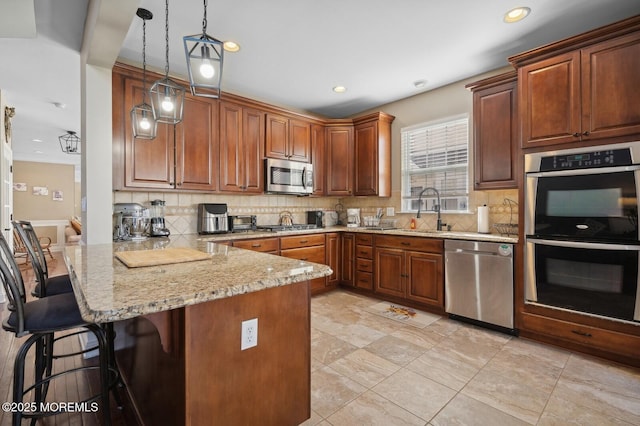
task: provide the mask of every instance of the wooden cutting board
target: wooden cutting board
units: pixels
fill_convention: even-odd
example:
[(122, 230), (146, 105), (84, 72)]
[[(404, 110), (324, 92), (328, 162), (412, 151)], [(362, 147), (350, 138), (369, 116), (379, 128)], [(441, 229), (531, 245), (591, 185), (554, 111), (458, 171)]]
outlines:
[(129, 268), (142, 267), (196, 261), (210, 259), (208, 254), (194, 249), (186, 248), (168, 248), (157, 250), (141, 250), (117, 252), (115, 256)]

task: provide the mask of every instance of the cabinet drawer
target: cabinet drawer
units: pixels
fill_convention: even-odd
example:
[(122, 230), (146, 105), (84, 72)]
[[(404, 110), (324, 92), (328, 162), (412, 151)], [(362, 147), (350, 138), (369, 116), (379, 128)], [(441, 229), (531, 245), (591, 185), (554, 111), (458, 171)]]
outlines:
[(373, 288), (373, 274), (369, 272), (357, 271), (356, 274), (356, 281), (355, 286), (359, 288), (362, 288), (372, 290)]
[(239, 240), (233, 242), (233, 246), (244, 249), (262, 252), (278, 252), (278, 238), (265, 238), (267, 239)]
[(366, 245), (371, 246), (373, 241), (373, 235), (369, 234), (356, 234), (356, 244), (361, 245)]
[(543, 335), (553, 337), (610, 352), (624, 356), (631, 357), (637, 357), (640, 352), (640, 336), (631, 335), (557, 319), (531, 314), (522, 314), (522, 329), (537, 333)]
[(356, 261), (356, 270), (358, 271), (373, 272), (373, 261), (371, 260), (359, 258)]
[(324, 245), (325, 241), (325, 234), (308, 234), (306, 235), (298, 235), (294, 236), (280, 237), (280, 246), (282, 250), (294, 248), (307, 247), (311, 246)]
[(377, 235), (375, 241), (376, 247), (385, 247), (428, 252), (439, 253), (443, 253), (443, 240), (439, 239), (414, 237), (402, 237), (381, 235)]
[(356, 249), (356, 257), (367, 259), (372, 259), (373, 257), (373, 248), (369, 246), (366, 246), (358, 245)]
[(311, 262), (323, 264), (325, 263), (325, 251), (323, 246), (321, 247), (306, 247), (293, 249), (281, 250), (281, 256)]

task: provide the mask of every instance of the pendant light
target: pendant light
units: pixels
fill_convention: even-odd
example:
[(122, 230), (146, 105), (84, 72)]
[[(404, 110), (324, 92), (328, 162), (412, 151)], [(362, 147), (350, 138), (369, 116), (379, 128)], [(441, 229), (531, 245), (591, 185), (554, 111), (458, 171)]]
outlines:
[(67, 133), (58, 137), (59, 141), (62, 151), (68, 154), (72, 154), (79, 155), (81, 154), (80, 150), (81, 142), (75, 131), (67, 131)]
[(143, 96), (142, 103), (133, 107), (131, 111), (131, 120), (134, 138), (145, 139), (153, 139), (156, 137), (157, 123), (154, 116), (152, 107), (146, 103), (147, 88), (146, 87), (146, 21), (153, 19), (153, 14), (149, 11), (139, 7), (135, 14), (143, 20), (143, 48), (142, 52), (143, 66)]
[(204, 12), (202, 24), (202, 34), (183, 37), (189, 77), (191, 93), (194, 95), (215, 98), (219, 98), (221, 91), (221, 82), (224, 54), (224, 43), (216, 38), (210, 36), (206, 33), (207, 25), (207, 5), (208, 1), (204, 0)]
[(157, 122), (172, 124), (177, 124), (181, 122), (183, 116), (184, 88), (169, 78), (169, 17), (168, 0), (165, 0), (165, 31), (166, 53), (165, 78), (157, 81), (150, 87), (151, 100), (154, 117)]

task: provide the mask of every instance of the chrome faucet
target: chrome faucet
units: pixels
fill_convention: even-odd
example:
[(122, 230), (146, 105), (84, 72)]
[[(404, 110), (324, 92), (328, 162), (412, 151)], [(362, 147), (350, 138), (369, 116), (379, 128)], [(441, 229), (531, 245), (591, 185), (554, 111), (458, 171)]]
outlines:
[(422, 190), (419, 195), (418, 206), (418, 210), (416, 218), (420, 218), (421, 201), (422, 195), (426, 192), (430, 190), (434, 192), (437, 198), (437, 203), (433, 208), (437, 213), (437, 222), (436, 227), (437, 231), (442, 231), (443, 224), (441, 218), (441, 203), (439, 191), (433, 187), (427, 187)]

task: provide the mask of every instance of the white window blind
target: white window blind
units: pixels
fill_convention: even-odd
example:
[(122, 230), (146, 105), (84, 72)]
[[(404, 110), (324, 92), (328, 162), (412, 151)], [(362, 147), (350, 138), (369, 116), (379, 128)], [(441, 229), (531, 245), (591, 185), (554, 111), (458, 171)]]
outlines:
[[(402, 181), (402, 212), (413, 212), (418, 210), (419, 195), (422, 190), (429, 187), (434, 187), (439, 191), (441, 199), (441, 212), (468, 212), (468, 147), (469, 143), (468, 132), (468, 116), (451, 118), (433, 123), (425, 123), (401, 129)], [(421, 211), (433, 211), (437, 201), (434, 191), (428, 191), (423, 194)]]

